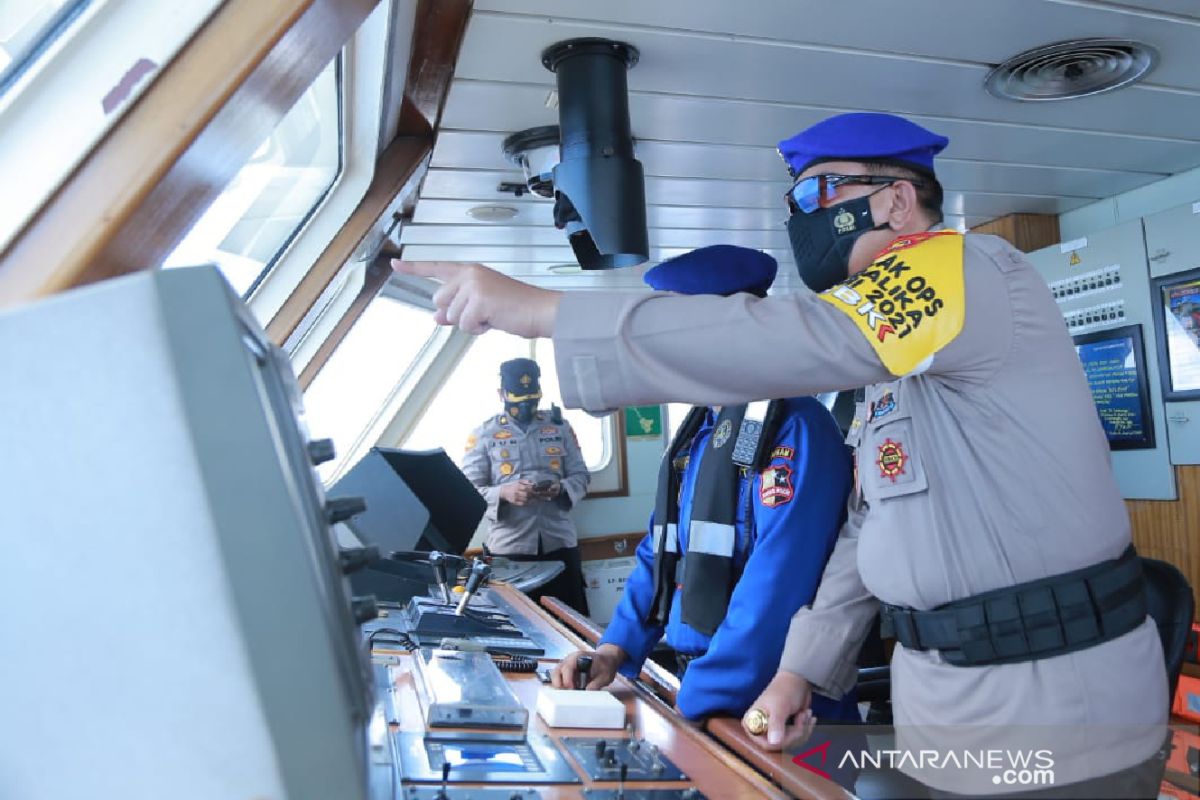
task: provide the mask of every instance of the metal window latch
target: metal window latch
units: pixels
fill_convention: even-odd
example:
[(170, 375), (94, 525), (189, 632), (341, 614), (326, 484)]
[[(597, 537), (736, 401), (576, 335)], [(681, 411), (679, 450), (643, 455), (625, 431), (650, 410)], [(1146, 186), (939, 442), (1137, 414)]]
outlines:
[(1173, 423), (1180, 424), (1186, 423), (1190, 421), (1190, 417), (1185, 414), (1180, 413), (1176, 413), (1168, 416), (1168, 420)]
[(1153, 262), (1159, 262), (1168, 258), (1172, 253), (1168, 250), (1159, 248), (1148, 259)]

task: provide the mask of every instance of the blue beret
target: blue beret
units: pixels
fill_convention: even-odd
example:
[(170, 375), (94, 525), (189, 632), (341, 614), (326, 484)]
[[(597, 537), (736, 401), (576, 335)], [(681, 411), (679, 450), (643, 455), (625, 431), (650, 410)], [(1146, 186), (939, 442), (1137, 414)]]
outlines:
[(507, 393), (520, 396), (540, 393), (539, 381), (540, 375), (540, 368), (536, 362), (527, 358), (518, 358), (504, 362), (500, 365), (501, 385), (503, 390)]
[(646, 272), (644, 276), (645, 283), (654, 289), (692, 295), (701, 294), (728, 295), (744, 291), (764, 296), (776, 276), (778, 262), (771, 256), (758, 250), (730, 245), (713, 245), (692, 251), (665, 261)]
[(881, 113), (847, 113), (828, 118), (779, 143), (779, 153), (795, 176), (814, 164), (826, 161), (874, 161), (899, 162), (930, 174), (934, 173), (933, 158), (947, 146), (949, 140), (899, 116)]

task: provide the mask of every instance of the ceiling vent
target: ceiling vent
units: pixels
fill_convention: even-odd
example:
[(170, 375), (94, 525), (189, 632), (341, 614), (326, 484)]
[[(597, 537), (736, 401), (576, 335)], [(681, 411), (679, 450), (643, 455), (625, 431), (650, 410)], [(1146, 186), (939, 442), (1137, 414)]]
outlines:
[(1153, 69), (1158, 60), (1158, 52), (1150, 46), (1127, 39), (1089, 38), (1061, 42), (1033, 49), (1017, 55), (992, 69), (984, 81), (989, 93), (999, 98), (1021, 101), (1046, 101), (1078, 98), (1110, 91), (1130, 85), (1140, 80)]

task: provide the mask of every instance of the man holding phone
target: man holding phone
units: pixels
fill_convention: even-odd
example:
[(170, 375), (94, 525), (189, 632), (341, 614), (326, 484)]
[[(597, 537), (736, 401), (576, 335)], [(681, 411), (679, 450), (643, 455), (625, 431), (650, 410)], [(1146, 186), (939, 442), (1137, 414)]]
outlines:
[(555, 596), (582, 613), (588, 613), (576, 530), (568, 512), (585, 496), (590, 477), (573, 430), (555, 405), (549, 411), (537, 409), (542, 396), (540, 385), (540, 369), (533, 359), (519, 358), (504, 362), (500, 368), (501, 386), (498, 393), (504, 405), (503, 412), (486, 420), (468, 439), (462, 469), (488, 503), (487, 518), (491, 524), (485, 547), (490, 554), (518, 561), (562, 561), (565, 571), (530, 595), (537, 599), (544, 595)]

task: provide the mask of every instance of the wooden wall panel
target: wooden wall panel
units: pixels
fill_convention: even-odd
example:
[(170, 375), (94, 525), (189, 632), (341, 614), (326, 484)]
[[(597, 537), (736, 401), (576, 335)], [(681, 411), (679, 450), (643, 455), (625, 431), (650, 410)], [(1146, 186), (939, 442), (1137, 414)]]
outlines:
[(1032, 252), (1060, 242), (1058, 217), (1054, 215), (1028, 214), (1017, 213), (1004, 216), (972, 228), (971, 232), (985, 234), (993, 234), (1005, 239), (1024, 252)]
[(1173, 501), (1127, 500), (1133, 532), (1133, 538), (1140, 555), (1169, 562), (1181, 570), (1191, 585), (1200, 608), (1200, 511), (1200, 465), (1175, 466), (1179, 500)]

